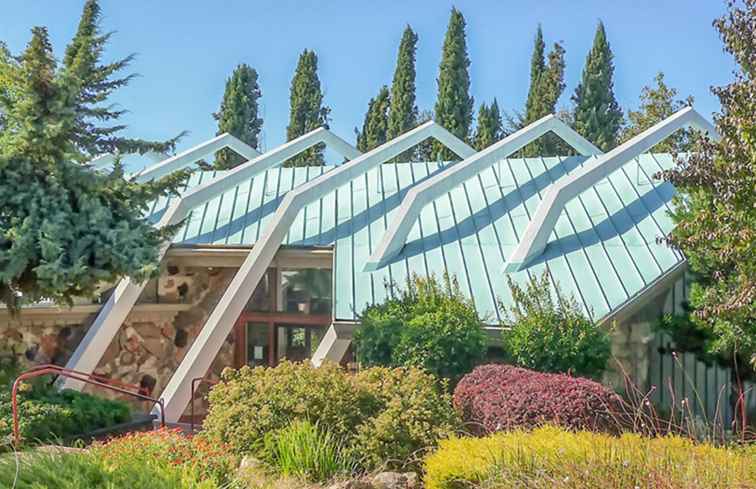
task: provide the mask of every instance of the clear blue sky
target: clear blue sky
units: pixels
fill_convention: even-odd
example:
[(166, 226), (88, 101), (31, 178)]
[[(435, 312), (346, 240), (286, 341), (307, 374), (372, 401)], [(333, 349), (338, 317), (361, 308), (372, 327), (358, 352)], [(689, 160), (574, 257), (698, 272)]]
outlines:
[[(435, 99), (437, 71), (442, 42), (452, 3), (466, 16), (472, 88), (476, 103), (497, 98), (503, 110), (521, 109), (526, 95), (533, 37), (538, 23), (542, 24), (547, 43), (562, 41), (566, 49), (567, 87), (559, 105), (568, 108), (599, 18), (604, 21), (615, 58), (615, 91), (623, 109), (636, 107), (641, 86), (650, 83), (656, 71), (663, 70), (670, 85), (679, 89), (682, 96), (694, 95), (697, 108), (707, 117), (719, 109), (717, 100), (710, 94), (709, 87), (729, 82), (734, 66), (710, 23), (725, 11), (724, 0), (644, 0), (622, 1), (591, 0), (487, 1), (360, 1), (352, 0), (306, 1), (103, 0), (104, 29), (117, 31), (106, 54), (111, 57), (139, 54), (131, 69), (142, 75), (113, 100), (128, 110), (129, 134), (150, 138), (167, 138), (184, 129), (190, 132), (179, 147), (185, 148), (212, 137), (217, 130), (211, 113), (218, 108), (227, 75), (242, 61), (254, 67), (260, 75), (264, 116), (264, 146), (270, 148), (284, 141), (288, 114), (289, 83), (299, 54), (304, 48), (315, 49), (319, 57), (319, 71), (326, 102), (332, 109), (331, 129), (352, 142), (354, 127), (360, 125), (368, 102), (382, 84), (390, 84), (401, 33), (408, 22), (418, 34), (417, 81), (419, 108), (432, 108)], [(58, 57), (76, 29), (83, 0), (5, 0), (0, 21), (0, 36), (14, 53), (22, 50), (29, 38), (29, 29), (36, 25), (48, 26)]]

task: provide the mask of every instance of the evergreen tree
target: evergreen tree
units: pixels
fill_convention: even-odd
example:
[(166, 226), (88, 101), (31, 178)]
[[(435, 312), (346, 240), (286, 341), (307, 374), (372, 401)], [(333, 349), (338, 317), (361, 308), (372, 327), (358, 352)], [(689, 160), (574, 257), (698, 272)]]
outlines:
[(540, 99), (541, 85), (542, 76), (546, 68), (545, 61), (545, 46), (542, 29), (539, 23), (537, 30), (531, 61), (530, 84), (525, 109), (524, 125), (538, 119), (536, 115), (542, 112), (542, 103)]
[[(290, 100), (290, 120), (287, 130), (287, 140), (290, 141), (308, 132), (323, 126), (327, 127), (329, 108), (323, 105), (323, 95), (317, 72), (317, 66), (318, 60), (315, 52), (306, 49), (300, 56), (294, 76), (291, 83)], [(286, 161), (284, 166), (296, 166), (313, 165), (320, 166), (325, 164), (323, 144), (319, 144)]]
[(76, 70), (57, 69), (46, 28), (36, 27), (27, 48), (19, 58), (4, 59), (0, 65), (4, 87), (0, 92), (0, 110), (5, 116), (5, 127), (0, 136), (0, 300), (16, 312), (21, 304), (45, 298), (68, 305), (78, 296), (94, 296), (102, 283), (111, 283), (125, 275), (139, 282), (157, 273), (159, 246), (175, 232), (176, 226), (159, 230), (142, 217), (147, 213), (149, 203), (169, 189), (175, 189), (186, 178), (186, 173), (175, 174), (155, 182), (140, 184), (124, 179), (122, 166), (116, 161), (114, 172), (107, 175), (81, 164), (89, 156), (80, 141), (88, 141), (96, 148), (108, 141), (111, 134), (95, 130), (83, 135), (80, 114), (82, 88), (92, 81), (88, 78), (78, 79)]
[(378, 95), (370, 100), (368, 109), (365, 118), (361, 132), (358, 132), (357, 143), (357, 149), (364, 153), (373, 149), (379, 146), (387, 141), (388, 125), (388, 115), (390, 104), (389, 88), (384, 85), (380, 90)]
[(112, 33), (101, 34), (100, 30), (101, 10), (98, 0), (86, 0), (77, 32), (65, 51), (63, 65), (79, 82), (74, 111), (76, 115), (74, 135), (74, 143), (89, 158), (105, 153), (143, 153), (149, 151), (165, 152), (173, 150), (177, 141), (184, 133), (166, 142), (148, 141), (124, 137), (119, 134), (126, 127), (118, 121), (126, 111), (115, 109), (106, 103), (111, 94), (118, 89), (127, 85), (136, 75), (118, 76), (133, 61), (134, 55), (105, 64), (101, 63), (102, 55)]
[[(226, 83), (223, 99), (219, 111), (212, 116), (218, 121), (218, 135), (228, 133), (257, 149), (259, 144), (258, 137), (264, 121), (259, 116), (258, 100), (261, 96), (261, 92), (258, 82), (258, 74), (254, 69), (245, 64), (238, 65)], [(215, 165), (216, 169), (230, 169), (244, 162), (244, 158), (231, 150), (225, 149), (216, 154)]]
[(572, 98), (575, 104), (574, 121), (576, 131), (585, 137), (603, 151), (608, 151), (616, 146), (620, 128), (623, 122), (623, 114), (613, 92), (613, 74), (614, 70), (613, 57), (606, 35), (603, 23), (599, 22), (594, 39), (593, 46), (587, 57), (581, 80)]
[[(415, 160), (421, 162), (434, 161), (434, 141), (430, 139), (427, 139), (417, 144), (413, 151)], [(421, 125), (433, 119), (433, 112), (430, 110), (423, 110), (418, 113), (417, 126)]]
[[(416, 104), (416, 72), (415, 63), (418, 37), (408, 24), (405, 29), (400, 43), (394, 75), (391, 88), (391, 101), (388, 118), (387, 140), (392, 139), (415, 127), (417, 123), (418, 111)], [(396, 158), (396, 161), (407, 161), (412, 159), (413, 150), (409, 150)]]
[[(435, 109), (435, 121), (456, 136), (463, 140), (469, 139), (473, 113), (474, 99), (469, 93), (470, 83), (470, 78), (468, 70), (470, 63), (466, 46), (465, 21), (460, 11), (453, 7), (451, 14), (443, 46), (438, 82), (438, 94)], [(454, 159), (454, 155), (440, 143), (434, 143), (434, 153), (445, 160)]]
[(493, 102), (489, 108), (485, 103), (481, 104), (478, 115), (476, 130), (473, 139), (473, 145), (476, 149), (481, 150), (501, 139), (503, 132), (503, 126), (500, 111), (497, 102), (495, 98)]
[[(665, 119), (686, 106), (692, 106), (694, 98), (690, 97), (684, 100), (676, 100), (677, 90), (673, 88), (668, 87), (664, 81), (664, 74), (660, 71), (654, 79), (656, 86), (652, 87), (647, 86), (642, 89), (640, 97), (640, 108), (636, 111), (628, 110), (628, 125), (624, 128), (621, 138), (622, 142), (626, 141), (639, 134), (659, 122)], [(688, 151), (691, 147), (691, 135), (688, 130), (677, 132), (663, 141), (654, 146), (654, 151), (675, 153)]]

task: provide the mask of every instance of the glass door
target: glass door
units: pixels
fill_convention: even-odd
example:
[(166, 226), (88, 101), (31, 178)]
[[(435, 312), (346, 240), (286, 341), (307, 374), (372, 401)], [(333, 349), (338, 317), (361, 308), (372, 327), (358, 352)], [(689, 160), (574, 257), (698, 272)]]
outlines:
[(276, 324), (276, 335), (277, 351), (276, 360), (280, 361), (284, 359), (295, 362), (299, 362), (311, 359), (325, 333), (326, 328), (322, 326), (317, 326), (290, 324)]
[(272, 365), (271, 358), (272, 347), (271, 343), (270, 324), (266, 322), (246, 322), (246, 364), (252, 367)]

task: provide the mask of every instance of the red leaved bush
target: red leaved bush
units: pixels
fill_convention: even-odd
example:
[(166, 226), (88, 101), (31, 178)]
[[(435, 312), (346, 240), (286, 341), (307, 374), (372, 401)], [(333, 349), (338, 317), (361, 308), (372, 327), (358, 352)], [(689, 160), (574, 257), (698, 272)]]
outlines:
[(549, 423), (572, 429), (583, 429), (612, 432), (619, 431), (622, 402), (619, 396), (599, 383), (583, 378), (572, 377), (562, 374), (542, 373), (508, 365), (484, 365), (476, 368), (459, 382), (454, 391), (454, 405), (474, 433), (481, 434), (516, 428), (530, 428)]

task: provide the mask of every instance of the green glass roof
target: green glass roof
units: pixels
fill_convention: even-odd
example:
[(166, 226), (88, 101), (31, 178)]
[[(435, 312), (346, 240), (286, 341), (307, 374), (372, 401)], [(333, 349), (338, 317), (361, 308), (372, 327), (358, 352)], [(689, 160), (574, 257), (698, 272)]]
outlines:
[[(653, 180), (654, 173), (674, 166), (674, 158), (667, 154), (645, 154), (629, 162), (570, 202), (562, 213), (544, 253), (519, 272), (504, 273), (505, 261), (515, 248), (546, 188), (554, 181), (577, 168), (591, 157), (504, 159), (426, 207), (414, 227), (401, 254), (388, 265), (371, 273), (362, 269), (408, 189), (444, 167), (436, 162), (385, 164), (301, 210), (284, 243), (297, 246), (334, 246), (334, 315), (337, 320), (353, 320), (366, 304), (386, 299), (388, 282), (403, 284), (411, 274), (439, 276), (446, 272), (456, 277), (464, 293), (471, 297), (481, 317), (489, 323), (498, 323), (498, 302), (506, 306), (511, 302), (506, 275), (520, 283), (547, 270), (563, 291), (574, 296), (596, 320), (623, 306), (646, 287), (683, 261), (682, 255), (656, 240), (671, 231), (673, 224), (668, 213), (675, 190), (669, 183)], [(334, 167), (275, 168), (242, 182), (191, 212), (174, 241), (178, 243), (229, 245), (254, 244), (286, 192)], [(192, 175), (188, 189), (212, 178), (223, 172), (199, 172)], [(165, 198), (156, 202), (150, 214), (156, 220), (168, 202)]]

